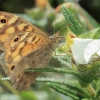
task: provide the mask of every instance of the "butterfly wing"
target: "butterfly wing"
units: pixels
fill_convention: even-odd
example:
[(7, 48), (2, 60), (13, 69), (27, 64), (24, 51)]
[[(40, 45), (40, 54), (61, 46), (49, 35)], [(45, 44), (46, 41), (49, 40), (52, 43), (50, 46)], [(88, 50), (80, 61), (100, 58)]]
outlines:
[(34, 32), (32, 33), (36, 32), (36, 34), (43, 35), (41, 36), (48, 37), (45, 33), (30, 23), (24, 19), (20, 17), (19, 17), (16, 15), (6, 12), (0, 12), (0, 50), (1, 50), (5, 51), (7, 47), (5, 46), (4, 48), (4, 44), (11, 41), (7, 41), (8, 40), (10, 39), (11, 40), (11, 38), (15, 36), (17, 34), (23, 32), (29, 32), (30, 35), (30, 32)]
[(4, 51), (5, 51), (5, 61), (7, 64), (9, 70), (8, 70), (11, 74), (11, 70), (12, 66), (11, 69), (9, 66), (10, 64), (19, 62), (23, 57), (32, 52), (35, 52), (33, 51), (40, 49), (38, 48), (42, 48), (42, 46), (47, 46), (45, 45), (50, 44), (51, 41), (47, 35), (43, 32), (33, 25), (31, 24), (27, 21), (13, 14), (5, 12), (0, 12), (0, 49)]
[[(24, 73), (24, 70), (28, 68), (33, 68), (40, 67), (38, 68), (46, 67), (49, 62), (53, 51), (50, 47), (50, 45), (46, 46), (45, 48), (45, 46), (40, 49), (37, 50), (31, 53), (24, 57), (17, 63), (13, 63), (9, 64), (5, 63), (3, 59), (2, 60), (2, 64), (3, 68), (8, 75), (10, 76), (11, 80), (12, 83), (15, 89), (19, 91), (25, 90), (26, 91), (29, 89), (30, 85), (34, 83), (36, 78), (40, 73), (38, 72), (32, 72)], [(12, 69), (10, 73), (6, 72), (9, 70), (7, 69), (8, 67), (12, 68)], [(5, 58), (5, 54), (3, 52), (2, 57), (3, 58)]]
[(13, 85), (15, 88), (16, 89), (20, 91), (24, 90), (28, 90), (30, 85), (35, 82), (36, 77), (40, 74), (35, 72), (33, 73), (24, 73), (24, 70), (28, 68), (42, 67), (46, 67), (51, 57), (52, 53), (55, 48), (57, 44), (57, 41), (55, 41), (60, 39), (58, 38), (53, 38), (53, 40), (52, 40), (43, 32), (36, 27), (31, 24), (25, 20), (15, 15), (8, 13), (4, 12), (0, 12), (0, 45), (2, 45), (2, 48), (0, 47), (1, 50), (5, 51), (1, 58), (2, 62), (3, 69), (4, 69), (7, 75), (11, 77), (11, 81)]
[[(10, 74), (13, 70), (11, 69), (13, 69), (15, 64), (19, 62), (20, 62), (21, 58), (22, 60), (24, 56), (25, 57), (31, 53), (36, 52), (34, 51), (40, 50), (41, 52), (42, 48), (48, 47), (48, 45), (50, 49), (50, 44), (52, 44), (52, 40), (51, 42), (50, 39), (46, 38), (45, 40), (44, 36), (39, 35), (35, 33), (33, 35), (30, 31), (30, 35), (28, 36), (27, 36), (27, 32), (25, 33), (26, 32), (22, 33), (24, 32), (21, 33), (16, 33), (18, 34), (14, 36), (10, 39), (9, 37), (7, 40), (9, 42), (7, 42), (3, 45), (8, 48), (5, 49), (5, 54), (6, 55), (2, 56), (1, 57), (2, 62), (1, 60), (3, 67), (3, 68), (7, 75), (11, 75)], [(14, 42), (14, 41), (17, 37), (18, 39), (18, 41)], [(4, 66), (4, 63), (6, 63), (6, 66)], [(26, 35), (27, 37), (25, 37)], [(6, 67), (7, 65), (7, 69)], [(38, 54), (37, 55), (38, 57)], [(19, 69), (20, 71), (20, 68)]]
[(24, 90), (28, 90), (30, 86), (30, 85), (34, 83), (36, 78), (40, 73), (38, 72), (32, 72), (24, 73), (24, 70), (28, 68), (33, 68), (40, 67), (38, 68), (46, 67), (50, 60), (53, 50), (52, 50), (48, 47), (43, 47), (43, 49), (42, 47), (40, 51), (38, 48), (38, 50), (30, 54), (25, 57), (16, 65), (18, 67), (14, 67), (16, 68), (12, 71), (11, 76), (11, 81), (15, 88), (16, 89), (20, 91)]

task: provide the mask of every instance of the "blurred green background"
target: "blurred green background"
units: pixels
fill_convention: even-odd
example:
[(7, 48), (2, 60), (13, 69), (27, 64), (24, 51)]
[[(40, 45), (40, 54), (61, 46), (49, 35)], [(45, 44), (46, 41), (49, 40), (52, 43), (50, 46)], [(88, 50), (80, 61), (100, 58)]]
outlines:
[[(60, 13), (55, 13), (56, 9), (56, 7), (63, 3), (67, 2), (71, 2), (72, 4), (76, 5), (76, 4), (75, 0), (37, 0), (0, 0), (0, 11), (4, 11), (17, 14), (22, 17), (26, 19), (50, 35), (55, 33), (57, 31), (66, 26), (66, 22), (62, 14)], [(67, 97), (59, 93), (58, 93), (45, 84), (45, 82), (36, 82), (30, 87), (30, 91), (28, 92), (24, 92), (20, 93), (14, 90), (12, 86), (9, 81), (0, 81), (0, 100), (73, 100), (69, 97)], [(100, 9), (100, 0), (91, 0), (91, 3), (90, 0), (79, 0), (78, 2), (80, 5), (82, 7), (94, 18), (93, 23), (95, 23), (93, 28), (98, 27), (98, 26), (100, 22), (100, 13), (99, 15)], [(91, 29), (88, 25), (87, 27), (87, 23), (80, 18), (80, 14), (76, 8), (74, 7), (76, 6), (72, 6), (71, 10), (75, 15), (75, 16), (80, 22), (83, 25), (84, 31)], [(67, 78), (73, 77), (69, 75), (62, 75), (54, 73), (44, 73), (40, 75), (44, 77), (48, 77), (63, 78), (61, 77)], [(50, 64), (47, 66), (54, 67), (52, 66), (62, 67), (61, 63), (59, 61), (54, 58), (52, 58)], [(0, 70), (0, 78), (5, 77), (6, 77), (1, 67)], [(66, 32), (69, 30), (67, 29), (63, 29), (61, 33), (66, 36)], [(42, 5), (41, 1), (45, 1), (44, 2)], [(60, 7), (59, 10), (57, 11), (60, 11)], [(67, 66), (62, 66), (65, 67)], [(56, 19), (56, 23), (55, 21)]]
[[(25, 8), (30, 8), (28, 9), (35, 7), (36, 5), (35, 0), (15, 0), (17, 1), (11, 0), (0, 0), (0, 11), (7, 11), (13, 13), (25, 13)], [(87, 11), (90, 13), (88, 14), (91, 14), (99, 23), (100, 21), (100, 13), (99, 15), (100, 11), (100, 0), (78, 0), (79, 4)], [(52, 6), (53, 7), (55, 8), (60, 4), (64, 2), (70, 1), (74, 1), (72, 0), (48, 0)]]

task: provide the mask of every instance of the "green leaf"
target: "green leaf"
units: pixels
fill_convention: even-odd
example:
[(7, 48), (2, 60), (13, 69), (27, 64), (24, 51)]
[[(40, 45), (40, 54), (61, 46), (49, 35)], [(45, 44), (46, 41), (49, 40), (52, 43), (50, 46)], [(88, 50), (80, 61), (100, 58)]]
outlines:
[(80, 25), (80, 24), (74, 17), (68, 9), (64, 7), (62, 7), (62, 11), (64, 15), (68, 25), (70, 29), (74, 34), (78, 36), (83, 33), (82, 25)]
[(85, 99), (81, 99), (84, 100), (91, 100), (87, 98), (83, 98)]
[(61, 85), (65, 85), (65, 86), (73, 89), (77, 91), (79, 92), (77, 93), (80, 93), (84, 95), (86, 97), (90, 98), (91, 97), (89, 93), (87, 92), (88, 91), (82, 88), (81, 87), (79, 84), (79, 82), (75, 80), (71, 81), (62, 79), (48, 78), (37, 78), (36, 81), (41, 82), (46, 82), (55, 83)]
[(70, 74), (74, 75), (79, 78), (83, 78), (80, 76), (81, 75), (76, 72), (72, 70), (68, 70), (61, 68), (29, 68), (25, 70), (26, 74), (28, 72), (50, 72), (63, 73)]
[(66, 95), (67, 96), (68, 96), (74, 99), (75, 100), (79, 100), (79, 98), (74, 91), (67, 88), (61, 87), (61, 85), (54, 83), (47, 83), (48, 85), (58, 92), (59, 92)]
[(94, 97), (96, 100), (100, 95), (100, 80), (99, 80), (96, 85), (96, 93)]
[(22, 99), (25, 100), (38, 100), (38, 99), (35, 94), (29, 91), (30, 92), (23, 92), (25, 91), (21, 92), (21, 94), (20, 94)]
[[(0, 81), (0, 85), (4, 87), (6, 87), (4, 88), (10, 91), (8, 92), (12, 92), (11, 93), (19, 95), (19, 93), (18, 92), (14, 90), (13, 86), (7, 81), (3, 80), (5, 81), (1, 81), (2, 80), (1, 78), (4, 76), (0, 75), (0, 79), (1, 79)], [(10, 78), (9, 77), (9, 79), (10, 79)]]
[(55, 72), (60, 73), (73, 74), (73, 75), (76, 74), (74, 75), (78, 74), (76, 72), (72, 70), (68, 70), (61, 68), (29, 68), (24, 71), (26, 72)]
[(77, 93), (80, 93), (85, 96), (85, 97), (90, 98), (91, 96), (86, 89), (82, 88), (79, 84), (74, 84), (76, 83), (72, 84), (64, 84), (67, 86), (77, 91), (79, 92)]
[(82, 38), (87, 39), (85, 38), (94, 39), (100, 39), (100, 28), (95, 28), (97, 29), (92, 30), (81, 35), (78, 37)]
[(78, 65), (78, 70), (81, 77), (82, 77), (80, 81), (81, 86), (85, 87), (92, 81), (100, 75), (100, 70), (99, 72), (100, 65), (100, 61), (96, 61), (95, 63), (87, 65), (88, 66), (81, 66), (83, 65), (79, 66)]

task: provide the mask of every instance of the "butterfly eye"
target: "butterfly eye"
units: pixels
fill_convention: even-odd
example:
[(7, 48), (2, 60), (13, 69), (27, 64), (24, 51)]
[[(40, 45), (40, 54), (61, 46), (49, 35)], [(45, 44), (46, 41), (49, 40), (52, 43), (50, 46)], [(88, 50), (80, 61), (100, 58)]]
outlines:
[(16, 38), (15, 37), (14, 42), (17, 42), (18, 40), (18, 38)]
[(16, 66), (12, 66), (11, 70), (13, 70), (15, 67)]
[(2, 23), (6, 23), (6, 19), (1, 19), (0, 22)]

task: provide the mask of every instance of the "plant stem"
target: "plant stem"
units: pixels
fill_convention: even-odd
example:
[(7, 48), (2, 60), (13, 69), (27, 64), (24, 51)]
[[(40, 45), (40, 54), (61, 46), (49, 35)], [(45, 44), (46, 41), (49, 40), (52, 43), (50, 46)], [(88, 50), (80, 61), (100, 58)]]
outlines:
[(92, 96), (94, 96), (96, 92), (95, 91), (91, 85), (89, 84), (87, 88), (87, 89), (91, 95)]

